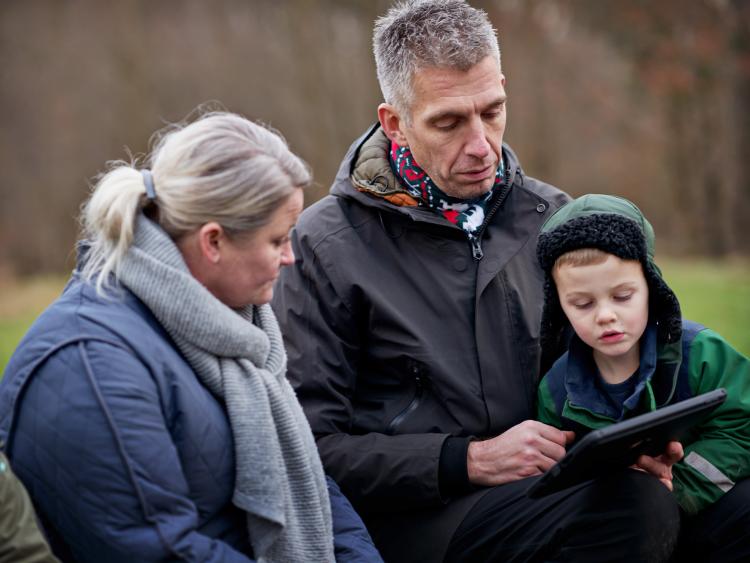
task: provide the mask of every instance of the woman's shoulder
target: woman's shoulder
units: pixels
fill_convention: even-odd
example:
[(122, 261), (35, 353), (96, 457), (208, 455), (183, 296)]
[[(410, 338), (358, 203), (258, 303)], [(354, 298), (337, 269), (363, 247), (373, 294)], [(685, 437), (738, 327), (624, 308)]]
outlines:
[(114, 287), (104, 295), (98, 293), (93, 285), (83, 281), (74, 275), (68, 283), (63, 292), (35, 321), (20, 342), (6, 368), (6, 374), (18, 371), (79, 342), (96, 341), (134, 350), (149, 348), (164, 343), (172, 347), (170, 339), (145, 305), (126, 289), (120, 286)]

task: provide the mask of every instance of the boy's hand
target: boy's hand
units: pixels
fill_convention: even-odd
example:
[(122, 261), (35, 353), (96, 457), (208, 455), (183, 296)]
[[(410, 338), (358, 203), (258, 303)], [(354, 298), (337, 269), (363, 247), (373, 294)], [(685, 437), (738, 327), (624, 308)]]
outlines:
[(641, 470), (656, 476), (671, 492), (673, 490), (672, 475), (672, 466), (683, 458), (684, 452), (681, 443), (674, 441), (668, 443), (664, 453), (655, 457), (644, 455), (640, 456), (633, 468)]
[(469, 481), (476, 485), (493, 486), (540, 474), (547, 470), (566, 454), (565, 445), (573, 441), (575, 434), (571, 431), (563, 431), (540, 422), (527, 420), (511, 428), (499, 436), (487, 440), (470, 442), (468, 451), (467, 466)]

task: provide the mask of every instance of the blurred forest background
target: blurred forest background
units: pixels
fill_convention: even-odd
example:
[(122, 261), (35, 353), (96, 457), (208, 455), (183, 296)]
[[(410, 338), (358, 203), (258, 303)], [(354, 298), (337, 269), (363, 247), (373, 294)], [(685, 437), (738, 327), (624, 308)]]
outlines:
[[(383, 0), (119, 0), (3, 0), (0, 4), (0, 113), (0, 267), (15, 274), (58, 272), (72, 266), (71, 248), (77, 234), (76, 216), (91, 179), (107, 161), (146, 151), (149, 135), (166, 123), (180, 120), (201, 102), (217, 100), (227, 108), (278, 127), (313, 168), (318, 185), (308, 203), (325, 193), (346, 147), (375, 119), (379, 97), (370, 45), (373, 20), (391, 4)], [(750, 2), (743, 0), (477, 0), (472, 4), (487, 11), (499, 33), (510, 99), (507, 141), (516, 149), (528, 174), (547, 180), (574, 195), (589, 192), (618, 193), (638, 202), (655, 225), (660, 254), (750, 255), (750, 238), (744, 235), (750, 220)]]
[[(372, 21), (391, 4), (383, 0), (1, 0), (0, 9), (0, 278), (62, 273), (72, 268), (79, 206), (88, 194), (90, 181), (110, 161), (146, 151), (150, 134), (167, 123), (181, 120), (199, 104), (211, 101), (282, 130), (294, 150), (311, 163), (318, 186), (308, 194), (308, 204), (325, 194), (348, 144), (375, 120), (380, 97), (371, 52)], [(740, 259), (742, 283), (748, 284), (750, 204), (750, 0), (475, 0), (470, 3), (487, 11), (499, 33), (509, 96), (507, 140), (516, 150), (527, 173), (552, 183), (574, 195), (590, 192), (616, 193), (634, 200), (653, 222), (657, 233), (657, 255)]]

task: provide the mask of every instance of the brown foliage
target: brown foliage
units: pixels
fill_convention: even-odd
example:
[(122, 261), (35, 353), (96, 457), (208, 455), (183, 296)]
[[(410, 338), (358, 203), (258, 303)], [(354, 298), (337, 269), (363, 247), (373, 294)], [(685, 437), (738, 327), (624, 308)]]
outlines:
[[(0, 107), (3, 113), (0, 131), (0, 265), (22, 273), (59, 270), (70, 265), (78, 208), (88, 191), (87, 182), (109, 161), (147, 150), (148, 136), (165, 123), (181, 119), (203, 101), (218, 100), (227, 108), (273, 125), (284, 132), (292, 147), (312, 164), (319, 185), (307, 202), (324, 194), (348, 145), (376, 118), (375, 108), (380, 99), (370, 48), (372, 22), (389, 2), (361, 0), (253, 0), (182, 1), (6, 0), (0, 3)], [(647, 2), (634, 0), (499, 0), (474, 3), (488, 11), (499, 30), (510, 99), (508, 140), (517, 151), (527, 171), (573, 193), (596, 192), (618, 193), (634, 199), (654, 219), (662, 248), (713, 254), (750, 252), (742, 227), (750, 218), (750, 126), (746, 104), (750, 96), (750, 27), (747, 3), (737, 0)]]

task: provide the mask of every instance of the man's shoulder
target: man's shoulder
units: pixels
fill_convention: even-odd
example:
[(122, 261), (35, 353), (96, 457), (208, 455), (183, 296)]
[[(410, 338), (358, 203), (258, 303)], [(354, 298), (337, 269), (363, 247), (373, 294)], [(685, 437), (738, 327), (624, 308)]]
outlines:
[(553, 185), (529, 176), (524, 176), (520, 188), (525, 190), (533, 194), (548, 204), (553, 212), (571, 200), (571, 197), (565, 192)]
[(524, 180), (522, 187), (534, 193), (543, 199), (547, 201), (556, 208), (560, 207), (566, 203), (571, 199), (569, 195), (557, 187), (537, 179), (530, 176), (527, 176)]
[(306, 241), (308, 245), (314, 246), (326, 240), (344, 237), (376, 219), (377, 212), (351, 198), (328, 194), (305, 209), (299, 218), (295, 228), (297, 237)]
[(503, 145), (503, 154), (510, 172), (513, 177), (513, 182), (514, 188), (524, 190), (542, 201), (553, 211), (570, 201), (571, 197), (565, 192), (553, 185), (531, 176), (526, 175), (524, 168), (521, 165), (518, 157), (512, 147), (505, 142)]

